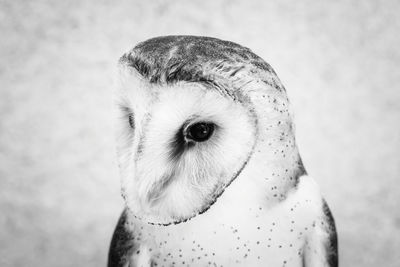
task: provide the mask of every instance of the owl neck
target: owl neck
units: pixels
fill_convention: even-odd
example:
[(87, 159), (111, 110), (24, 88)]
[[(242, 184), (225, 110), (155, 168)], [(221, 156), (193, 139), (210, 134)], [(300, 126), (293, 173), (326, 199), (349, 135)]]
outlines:
[(285, 92), (273, 90), (266, 91), (256, 90), (249, 94), (252, 101), (253, 109), (257, 118), (257, 136), (254, 151), (248, 164), (241, 174), (238, 182), (244, 186), (246, 185), (257, 193), (255, 197), (261, 198), (272, 205), (285, 199), (289, 191), (296, 186), (300, 176), (306, 174), (296, 143), (294, 131), (294, 127), (289, 109), (289, 103)]
[[(284, 200), (291, 189), (296, 186), (300, 176), (306, 173), (301, 160), (297, 147), (295, 143), (295, 139), (293, 134), (286, 134), (286, 131), (278, 131), (283, 133), (276, 136), (275, 132), (271, 134), (265, 133), (260, 136), (253, 155), (247, 170), (243, 173), (243, 177), (250, 182), (255, 184), (260, 190), (263, 197), (272, 203), (278, 202)], [(283, 130), (284, 126), (277, 129)]]
[(289, 137), (283, 142), (278, 142), (273, 145), (269, 145), (269, 139), (261, 139), (267, 137), (272, 138), (272, 136), (266, 135), (260, 137), (255, 147), (255, 150), (246, 166), (238, 177), (227, 187), (222, 195), (210, 209), (209, 215), (227, 221), (245, 220), (239, 217), (255, 210), (268, 210), (272, 209), (284, 201), (296, 186), (298, 182), (299, 177), (305, 173), (296, 145), (286, 147), (286, 143), (294, 143), (294, 137)]

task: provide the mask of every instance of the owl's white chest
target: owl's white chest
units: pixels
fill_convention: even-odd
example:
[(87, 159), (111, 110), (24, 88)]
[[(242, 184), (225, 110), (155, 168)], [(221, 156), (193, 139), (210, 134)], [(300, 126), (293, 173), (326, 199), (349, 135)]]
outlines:
[[(244, 191), (251, 190), (251, 186), (238, 183), (220, 197), (216, 203), (207, 211), (186, 222), (174, 225), (164, 226), (155, 226), (140, 224), (140, 237), (143, 249), (148, 251), (152, 258), (154, 266), (302, 266), (302, 257), (303, 249), (306, 244), (306, 237), (322, 219), (322, 214), (318, 213), (320, 205), (320, 199), (318, 193), (312, 192), (313, 188), (298, 188), (284, 201), (272, 207), (268, 207), (257, 195)], [(300, 185), (306, 187), (310, 185)]]

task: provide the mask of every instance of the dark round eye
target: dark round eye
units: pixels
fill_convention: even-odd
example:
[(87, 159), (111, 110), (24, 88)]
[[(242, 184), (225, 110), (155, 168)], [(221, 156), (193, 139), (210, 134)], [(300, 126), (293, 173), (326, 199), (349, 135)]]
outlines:
[(210, 123), (203, 122), (199, 122), (192, 125), (188, 127), (187, 132), (187, 138), (188, 138), (196, 142), (202, 142), (208, 140), (211, 136), (214, 130), (214, 124)]

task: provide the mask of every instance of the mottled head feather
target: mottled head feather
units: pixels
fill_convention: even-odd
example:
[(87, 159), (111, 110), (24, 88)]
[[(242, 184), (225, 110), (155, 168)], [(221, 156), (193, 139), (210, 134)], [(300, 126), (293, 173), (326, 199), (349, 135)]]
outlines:
[[(284, 89), (278, 80), (274, 71), (271, 66), (249, 49), (238, 44), (231, 42), (209, 37), (191, 36), (164, 36), (150, 39), (140, 43), (127, 53), (121, 57), (120, 63), (134, 68), (142, 76), (151, 83), (166, 84), (176, 83), (180, 81), (193, 82), (200, 82), (212, 85), (216, 87), (222, 87), (226, 94), (232, 94), (231, 90), (238, 89), (231, 85), (239, 72), (245, 72), (247, 76), (259, 77), (265, 82), (280, 90)], [(242, 84), (236, 79), (238, 87)], [(222, 86), (227, 83), (231, 86)]]

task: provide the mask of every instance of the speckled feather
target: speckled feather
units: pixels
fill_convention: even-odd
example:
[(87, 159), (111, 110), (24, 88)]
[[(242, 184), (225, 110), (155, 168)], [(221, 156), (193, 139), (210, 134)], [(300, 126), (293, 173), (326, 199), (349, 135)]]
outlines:
[[(117, 147), (123, 183), (123, 193), (127, 206), (117, 226), (110, 249), (109, 266), (337, 266), (337, 241), (333, 218), (313, 179), (307, 176), (297, 149), (289, 105), (285, 90), (272, 68), (264, 61), (248, 49), (234, 43), (207, 37), (185, 36), (167, 36), (150, 39), (139, 44), (120, 59), (120, 68), (125, 77), (137, 76), (129, 85), (129, 78), (122, 78), (124, 82), (120, 90), (118, 104), (126, 114), (133, 114), (136, 107), (136, 122), (132, 124), (132, 116), (122, 120), (126, 125), (135, 124), (134, 134), (124, 128)], [(137, 202), (142, 198), (134, 197), (136, 188), (147, 181), (128, 173), (132, 165), (143, 166), (147, 156), (156, 146), (149, 131), (158, 129), (155, 120), (160, 124), (169, 119), (161, 115), (180, 110), (178, 115), (170, 113), (171, 123), (178, 124), (170, 129), (180, 130), (179, 118), (188, 107), (174, 102), (177, 96), (201, 107), (200, 112), (221, 116), (221, 124), (232, 131), (232, 140), (239, 142), (220, 155), (233, 154), (233, 159), (222, 172), (225, 176), (206, 191), (187, 189), (194, 194), (201, 192), (200, 204), (186, 194), (188, 211), (173, 210), (174, 204), (179, 205), (185, 197), (175, 199), (168, 197), (171, 192), (180, 195), (185, 185), (181, 177), (172, 175), (148, 185), (153, 190), (150, 199), (156, 192), (157, 203), (153, 201), (147, 214)], [(181, 150), (165, 160), (178, 162), (192, 152)], [(245, 135), (230, 124), (235, 121), (240, 127), (249, 129)], [(183, 142), (166, 142), (171, 146), (180, 146)], [(172, 207), (173, 213), (164, 211), (162, 207)], [(198, 186), (210, 186), (209, 182), (201, 181)], [(195, 172), (200, 172), (204, 179), (204, 172), (193, 167)], [(212, 161), (224, 160), (223, 156)], [(227, 107), (222, 112), (218, 107)], [(243, 137), (235, 140), (235, 136)]]

